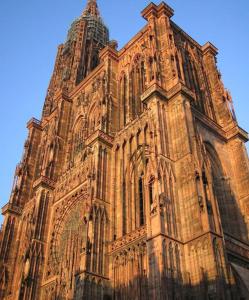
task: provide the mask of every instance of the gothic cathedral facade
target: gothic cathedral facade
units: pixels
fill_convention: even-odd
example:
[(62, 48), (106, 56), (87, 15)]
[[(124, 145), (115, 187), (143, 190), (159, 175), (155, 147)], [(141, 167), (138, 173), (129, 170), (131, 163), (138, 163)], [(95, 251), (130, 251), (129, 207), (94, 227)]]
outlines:
[(249, 299), (249, 164), (245, 144), (248, 140), (248, 135), (237, 123), (230, 94), (224, 87), (216, 64), (217, 48), (210, 43), (201, 46), (172, 21), (173, 9), (163, 2), (158, 5), (151, 3), (141, 12), (146, 21), (146, 26), (119, 51), (115, 41), (109, 41), (109, 32), (100, 15), (96, 0), (88, 0), (87, 5), (80, 17), (72, 24), (65, 43), (59, 46), (54, 69), (46, 97), (41, 120), (32, 119), (27, 123), (28, 134), (22, 159), (16, 169), (14, 183), (9, 202), (3, 207), (4, 222), (0, 235), (0, 299), (8, 300), (81, 300), (126, 300)]

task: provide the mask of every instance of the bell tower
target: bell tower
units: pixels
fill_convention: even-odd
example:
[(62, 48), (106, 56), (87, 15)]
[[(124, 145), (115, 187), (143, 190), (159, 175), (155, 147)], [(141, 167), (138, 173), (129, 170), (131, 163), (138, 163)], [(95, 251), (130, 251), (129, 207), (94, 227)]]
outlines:
[(46, 117), (52, 112), (54, 107), (56, 104), (54, 99), (57, 92), (62, 90), (69, 92), (85, 78), (99, 63), (99, 52), (108, 44), (109, 38), (109, 30), (105, 25), (101, 17), (96, 0), (88, 0), (87, 4), (80, 17), (79, 17), (72, 23), (67, 35), (66, 41), (63, 44), (59, 45), (53, 74), (49, 86), (43, 112), (43, 116)]

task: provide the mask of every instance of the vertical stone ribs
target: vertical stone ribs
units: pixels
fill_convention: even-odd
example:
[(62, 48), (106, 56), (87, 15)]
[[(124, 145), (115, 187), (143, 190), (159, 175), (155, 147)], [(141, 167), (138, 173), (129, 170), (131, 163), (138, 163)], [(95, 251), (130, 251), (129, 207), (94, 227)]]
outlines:
[(151, 3), (141, 12), (147, 24), (123, 49), (117, 51), (117, 41), (109, 42), (109, 32), (102, 19), (96, 1), (88, 0), (83, 13), (71, 25), (65, 43), (59, 46), (54, 69), (45, 101), (41, 121), (33, 119), (28, 123), (28, 137), (25, 143), (23, 157), (16, 169), (14, 183), (9, 202), (3, 207), (4, 223), (0, 235), (0, 298), (4, 300), (48, 300), (52, 299), (71, 300), (118, 300), (211, 299), (234, 300), (249, 299), (247, 282), (242, 283), (249, 268), (249, 165), (244, 143), (248, 140), (248, 134), (239, 127), (235, 116), (231, 96), (224, 87), (216, 63), (217, 49), (209, 42), (202, 47), (172, 21), (174, 11), (164, 2), (158, 5)]

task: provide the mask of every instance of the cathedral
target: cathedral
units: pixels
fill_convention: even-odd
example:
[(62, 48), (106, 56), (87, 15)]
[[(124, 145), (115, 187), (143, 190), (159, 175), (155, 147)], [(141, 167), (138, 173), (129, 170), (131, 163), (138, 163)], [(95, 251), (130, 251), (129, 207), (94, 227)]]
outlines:
[(119, 51), (117, 42), (109, 39), (109, 31), (101, 17), (96, 0), (88, 0), (85, 8), (81, 14), (71, 25), (65, 42), (59, 45), (53, 72), (44, 103), (41, 120), (32, 119), (27, 123), (28, 135), (24, 145), (23, 156), (15, 171), (14, 182), (9, 201), (2, 209), (4, 221), (0, 234), (0, 299), (7, 300), (204, 300), (249, 300), (249, 163), (245, 144), (248, 140), (248, 134), (237, 123), (231, 95), (224, 86), (217, 65), (218, 49), (209, 42), (201, 46), (171, 20), (175, 11), (164, 2), (158, 5), (150, 3), (141, 13), (147, 24)]

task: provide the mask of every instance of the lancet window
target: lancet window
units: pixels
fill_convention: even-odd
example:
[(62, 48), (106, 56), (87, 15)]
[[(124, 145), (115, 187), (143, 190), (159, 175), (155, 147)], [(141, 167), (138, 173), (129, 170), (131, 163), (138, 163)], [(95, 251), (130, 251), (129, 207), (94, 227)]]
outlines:
[(178, 54), (175, 55), (177, 70), (178, 76), (180, 80), (182, 80), (182, 76), (180, 64)]
[(143, 226), (145, 224), (145, 220), (144, 205), (144, 192), (143, 187), (144, 189), (143, 184), (143, 176), (142, 174), (139, 178), (139, 214), (140, 226)]
[(193, 59), (191, 59), (189, 52), (186, 51), (184, 57), (184, 61), (183, 66), (186, 84), (188, 88), (195, 91), (198, 96), (200, 93), (200, 85), (198, 72), (194, 62)]
[(154, 204), (153, 203), (154, 188), (154, 178), (152, 177), (149, 182), (149, 186), (148, 184), (149, 190), (149, 197), (150, 205)]
[(145, 65), (144, 61), (140, 55), (137, 55), (134, 60), (134, 63), (130, 73), (130, 98), (131, 96), (130, 103), (130, 107), (131, 115), (132, 119), (136, 118), (142, 111), (143, 110), (141, 100), (140, 98), (144, 90), (145, 86), (146, 78), (145, 69)]
[(128, 95), (128, 93), (127, 78), (125, 74), (123, 74), (120, 80), (120, 105), (119, 109), (120, 119), (120, 128), (121, 128), (126, 125), (127, 121)]
[(73, 132), (73, 136), (72, 157), (75, 158), (82, 151), (84, 147), (85, 131), (85, 126), (84, 119), (82, 118), (78, 120), (76, 125), (74, 128)]

